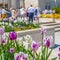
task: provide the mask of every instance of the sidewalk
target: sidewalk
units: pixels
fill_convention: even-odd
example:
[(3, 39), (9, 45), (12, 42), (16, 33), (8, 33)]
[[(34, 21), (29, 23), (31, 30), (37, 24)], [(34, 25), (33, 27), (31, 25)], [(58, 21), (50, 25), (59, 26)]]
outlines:
[[(55, 32), (55, 43), (54, 50), (53, 50), (51, 55), (50, 58), (58, 57), (59, 50), (60, 44), (60, 30), (59, 32)], [(48, 22), (53, 22), (53, 18), (40, 18), (39, 22), (47, 22), (49, 24)], [(60, 23), (60, 20), (55, 19), (56, 24), (57, 23)], [(58, 58), (57, 60), (59, 60)]]
[[(53, 22), (53, 18), (39, 18), (39, 21), (40, 23), (45, 22)], [(56, 23), (60, 23), (60, 20), (56, 19), (55, 20)]]

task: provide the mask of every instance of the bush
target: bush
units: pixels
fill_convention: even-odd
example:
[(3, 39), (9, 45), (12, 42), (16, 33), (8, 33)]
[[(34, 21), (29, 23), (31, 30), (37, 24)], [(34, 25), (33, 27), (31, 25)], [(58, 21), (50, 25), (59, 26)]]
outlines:
[(56, 13), (60, 14), (60, 7), (53, 7), (55, 8), (51, 8), (56, 11)]

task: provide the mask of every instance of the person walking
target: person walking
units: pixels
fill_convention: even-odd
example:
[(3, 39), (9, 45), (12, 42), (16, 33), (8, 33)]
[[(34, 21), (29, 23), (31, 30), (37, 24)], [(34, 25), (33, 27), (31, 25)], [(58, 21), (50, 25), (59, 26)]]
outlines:
[(20, 16), (21, 18), (25, 18), (25, 8), (21, 6), (20, 9)]
[(6, 18), (6, 12), (7, 12), (3, 6), (2, 8), (2, 19)]
[(0, 19), (3, 18), (1, 17), (2, 13), (1, 6), (0, 9)]
[(34, 5), (30, 5), (29, 9), (28, 7), (28, 11), (29, 15), (28, 13), (29, 21), (28, 19), (29, 23), (31, 23), (29, 22), (33, 23), (33, 21), (35, 9), (33, 6)]

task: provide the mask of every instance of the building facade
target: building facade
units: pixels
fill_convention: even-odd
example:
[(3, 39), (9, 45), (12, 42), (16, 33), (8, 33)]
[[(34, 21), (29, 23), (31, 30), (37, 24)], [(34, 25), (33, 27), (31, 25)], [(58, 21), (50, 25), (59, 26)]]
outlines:
[(10, 7), (19, 8), (21, 6), (25, 6), (25, 4), (24, 0), (0, 0), (0, 7), (4, 6), (5, 7), (12, 8)]
[(48, 8), (47, 9), (51, 8), (55, 6), (60, 6), (60, 0), (0, 0), (0, 6), (8, 7), (9, 8), (13, 7), (16, 8), (20, 8), (18, 7), (22, 6), (26, 8), (28, 8), (31, 4), (35, 7), (40, 7), (42, 9)]

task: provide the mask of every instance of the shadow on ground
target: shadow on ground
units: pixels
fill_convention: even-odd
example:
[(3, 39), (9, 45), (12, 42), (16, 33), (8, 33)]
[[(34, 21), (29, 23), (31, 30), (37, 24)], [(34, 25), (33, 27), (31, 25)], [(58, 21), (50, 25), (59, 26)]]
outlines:
[(52, 47), (54, 49), (60, 46), (60, 45), (56, 44)]

